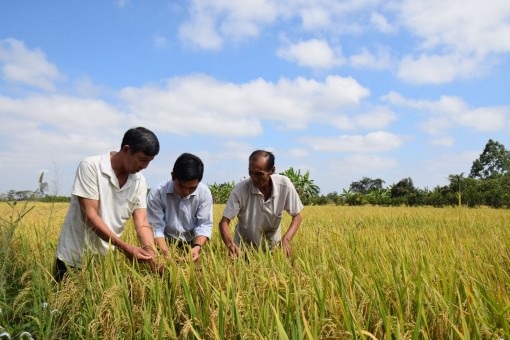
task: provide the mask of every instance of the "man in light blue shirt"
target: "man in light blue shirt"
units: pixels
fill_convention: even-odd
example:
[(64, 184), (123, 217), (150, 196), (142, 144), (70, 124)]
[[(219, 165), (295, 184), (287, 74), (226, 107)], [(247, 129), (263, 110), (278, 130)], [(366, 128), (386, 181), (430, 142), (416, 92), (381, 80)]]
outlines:
[(213, 218), (213, 202), (211, 193), (207, 185), (200, 183), (203, 176), (204, 165), (198, 157), (187, 152), (177, 158), (171, 174), (171, 178), (159, 184), (148, 196), (147, 208), (149, 222), (154, 230), (155, 243), (161, 250), (165, 258), (170, 256), (167, 242), (175, 243), (178, 247), (190, 246), (193, 260), (198, 260), (202, 246), (211, 238)]

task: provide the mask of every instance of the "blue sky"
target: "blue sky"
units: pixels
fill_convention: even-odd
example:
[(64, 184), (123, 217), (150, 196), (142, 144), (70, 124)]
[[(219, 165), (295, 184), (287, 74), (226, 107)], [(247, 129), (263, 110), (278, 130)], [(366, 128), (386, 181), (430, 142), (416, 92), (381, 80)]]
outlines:
[(469, 173), (472, 164), (490, 138), (510, 147), (510, 2), (499, 0), (412, 0), (390, 1), (364, 0), (289, 0), (95, 1), (26, 1), (0, 1), (0, 191), (36, 189), (39, 174), (43, 171), (53, 193), (69, 195), (77, 163), (84, 157), (118, 149), (124, 131), (133, 126), (144, 126), (154, 131), (161, 141), (161, 152), (144, 172), (150, 188), (168, 177), (176, 157), (185, 151), (199, 155), (205, 163), (204, 183), (239, 181), (247, 176), (247, 156), (255, 149), (269, 149), (275, 153), (277, 172), (291, 167), (309, 172), (323, 194), (341, 190), (364, 177), (381, 178), (387, 186), (409, 176), (419, 188), (446, 184), (449, 174)]

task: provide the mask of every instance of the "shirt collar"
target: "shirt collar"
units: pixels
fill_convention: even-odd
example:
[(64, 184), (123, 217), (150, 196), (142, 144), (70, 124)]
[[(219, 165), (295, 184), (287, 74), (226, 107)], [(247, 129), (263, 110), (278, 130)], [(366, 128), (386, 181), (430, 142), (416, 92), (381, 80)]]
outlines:
[(103, 157), (101, 157), (100, 169), (102, 173), (106, 175), (110, 178), (110, 182), (114, 185), (119, 189), (123, 190), (129, 187), (130, 187), (133, 176), (132, 174), (129, 174), (128, 178), (126, 182), (122, 188), (120, 188), (119, 182), (117, 177), (112, 167), (111, 162), (111, 153), (115, 153), (117, 151), (111, 151), (101, 156)]
[[(274, 173), (272, 176), (271, 174), (271, 182), (272, 188), (271, 197), (275, 197), (279, 195), (279, 186), (275, 185)], [(252, 181), (250, 179), (250, 190), (251, 194), (256, 194), (263, 195), (261, 191), (256, 187), (254, 185)]]

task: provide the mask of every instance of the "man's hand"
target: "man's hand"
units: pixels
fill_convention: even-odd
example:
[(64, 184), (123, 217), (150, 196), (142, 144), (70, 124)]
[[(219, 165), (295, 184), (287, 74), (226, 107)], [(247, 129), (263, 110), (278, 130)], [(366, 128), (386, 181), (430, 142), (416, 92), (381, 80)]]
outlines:
[(147, 262), (152, 261), (155, 259), (155, 255), (153, 250), (147, 250), (141, 247), (136, 246), (132, 245), (128, 245), (128, 246), (124, 252), (128, 258), (132, 260), (136, 260), (140, 262)]
[(290, 242), (290, 240), (283, 238), (281, 242), (281, 245), (283, 249), (284, 250), (287, 257), (290, 257), (291, 253)]
[(230, 257), (231, 256), (236, 257), (242, 254), (241, 250), (235, 243), (231, 243), (228, 247)]
[(199, 256), (201, 250), (201, 246), (199, 245), (195, 245), (195, 246), (191, 248), (192, 258), (192, 259), (195, 263), (199, 258), (200, 254)]

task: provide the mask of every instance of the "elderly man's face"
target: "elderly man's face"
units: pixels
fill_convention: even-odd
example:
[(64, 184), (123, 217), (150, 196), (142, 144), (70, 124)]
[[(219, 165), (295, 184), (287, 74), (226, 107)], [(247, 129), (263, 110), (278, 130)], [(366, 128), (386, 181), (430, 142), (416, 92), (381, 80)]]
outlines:
[(252, 181), (253, 185), (259, 189), (265, 188), (269, 183), (270, 177), (274, 172), (274, 167), (268, 171), (267, 166), (267, 158), (261, 157), (256, 160), (249, 162), (249, 175)]

